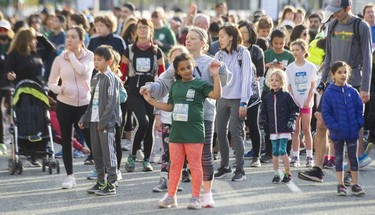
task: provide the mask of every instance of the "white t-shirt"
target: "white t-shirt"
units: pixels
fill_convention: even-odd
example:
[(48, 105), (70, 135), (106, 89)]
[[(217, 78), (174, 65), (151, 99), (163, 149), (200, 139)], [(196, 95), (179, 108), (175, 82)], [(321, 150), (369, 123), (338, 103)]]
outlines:
[(95, 88), (95, 89), (92, 102), (92, 107), (91, 118), (91, 122), (99, 122), (99, 79), (98, 82)]
[[(309, 92), (311, 88), (311, 83), (316, 81), (318, 77), (317, 74), (317, 70), (316, 66), (312, 63), (306, 60), (305, 61), (304, 65), (300, 66), (296, 65), (296, 63), (294, 62), (288, 65), (286, 69), (287, 76), (288, 78), (288, 82), (291, 86), (293, 97), (295, 101), (296, 104), (301, 108), (303, 108), (305, 102), (308, 96)], [(314, 99), (311, 99), (311, 101), (309, 105), (310, 109), (312, 107), (314, 103)]]

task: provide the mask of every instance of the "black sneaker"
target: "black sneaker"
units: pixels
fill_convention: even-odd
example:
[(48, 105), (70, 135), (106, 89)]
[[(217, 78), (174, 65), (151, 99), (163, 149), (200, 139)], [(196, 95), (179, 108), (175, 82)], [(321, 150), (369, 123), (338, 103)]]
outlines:
[(88, 157), (88, 158), (84, 160), (84, 165), (93, 165), (94, 163), (93, 159)]
[(106, 183), (104, 188), (95, 192), (96, 195), (101, 196), (115, 195), (116, 193), (116, 191), (115, 186), (114, 186), (111, 184), (107, 182), (108, 183)]
[(227, 177), (233, 174), (232, 173), (230, 166), (227, 170), (225, 167), (220, 167), (218, 170), (218, 172), (214, 174), (214, 177), (219, 179)]
[(190, 178), (188, 170), (184, 169), (182, 172), (182, 176), (181, 181), (185, 183), (189, 183), (191, 181)]
[(101, 184), (101, 183), (97, 181), (95, 185), (91, 188), (85, 191), (89, 194), (95, 194), (96, 192), (97, 191), (102, 190), (105, 186), (105, 184)]
[(235, 172), (233, 178), (232, 176), (232, 181), (239, 182), (243, 181), (247, 179), (245, 173), (243, 169), (242, 170), (238, 170), (238, 168)]
[(264, 155), (266, 156), (261, 157), (260, 162), (263, 163), (272, 163), (272, 156)]
[(292, 175), (287, 173), (285, 173), (281, 182), (286, 183), (287, 183), (291, 181), (292, 181)]
[(352, 186), (352, 179), (351, 172), (345, 172), (344, 177), (344, 185), (347, 186)]
[(279, 182), (280, 184), (281, 179), (279, 175), (275, 175), (272, 181), (272, 183), (278, 184)]
[(365, 194), (365, 193), (360, 185), (356, 184), (357, 185), (353, 185), (351, 189), (352, 193), (352, 195), (357, 196), (364, 196)]
[(338, 185), (337, 190), (337, 194), (335, 195), (340, 196), (347, 196), (347, 190), (345, 186), (343, 185)]
[(298, 173), (298, 178), (302, 180), (304, 180), (316, 182), (323, 182), (323, 178), (324, 174), (321, 168), (316, 166), (315, 166), (310, 169), (305, 171), (302, 171)]

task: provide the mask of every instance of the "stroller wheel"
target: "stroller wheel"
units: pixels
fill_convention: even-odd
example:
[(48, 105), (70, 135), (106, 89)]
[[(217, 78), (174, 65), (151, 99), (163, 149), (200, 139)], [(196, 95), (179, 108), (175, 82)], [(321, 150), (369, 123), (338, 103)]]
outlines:
[(18, 175), (22, 174), (23, 170), (23, 165), (21, 160), (19, 160), (17, 164), (16, 162), (16, 170), (17, 174), (20, 174)]
[(16, 164), (14, 160), (10, 159), (8, 161), (8, 170), (10, 175), (14, 175), (16, 171)]
[(55, 163), (56, 165), (56, 173), (59, 174), (60, 174), (60, 165), (58, 160), (57, 159)]
[(48, 159), (44, 158), (42, 160), (42, 171), (45, 172), (46, 170), (47, 160)]
[(48, 165), (49, 174), (52, 174), (53, 164), (51, 160), (50, 162), (49, 160)]

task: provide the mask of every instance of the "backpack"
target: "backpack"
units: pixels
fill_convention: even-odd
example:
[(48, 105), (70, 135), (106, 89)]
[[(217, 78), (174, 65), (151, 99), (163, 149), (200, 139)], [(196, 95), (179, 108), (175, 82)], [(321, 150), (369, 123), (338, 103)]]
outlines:
[[(359, 26), (362, 20), (361, 18), (357, 17), (356, 17), (353, 24), (353, 33), (354, 33), (353, 37), (355, 37), (355, 38), (359, 44), (361, 44), (361, 40), (360, 35)], [(335, 19), (334, 18), (333, 23), (330, 28), (329, 30), (328, 28), (329, 35), (333, 35), (334, 31), (333, 33), (335, 27), (337, 26), (338, 22), (338, 21), (339, 20)]]
[(133, 77), (137, 75), (148, 75), (153, 77), (156, 73), (158, 68), (157, 61), (157, 54), (154, 54), (154, 65), (150, 65), (152, 66), (152, 68), (151, 72), (144, 73), (140, 72), (137, 72), (135, 68), (134, 67), (133, 63), (134, 53), (132, 50), (133, 44), (129, 44), (128, 48), (129, 52), (129, 57), (128, 61), (129, 67), (128, 77)]

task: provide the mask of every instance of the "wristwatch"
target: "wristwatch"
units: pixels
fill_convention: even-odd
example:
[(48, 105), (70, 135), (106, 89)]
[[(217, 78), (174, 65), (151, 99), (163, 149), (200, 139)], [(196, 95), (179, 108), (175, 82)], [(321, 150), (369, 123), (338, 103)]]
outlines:
[(240, 107), (246, 107), (247, 105), (247, 103), (243, 102), (241, 102), (240, 105)]

